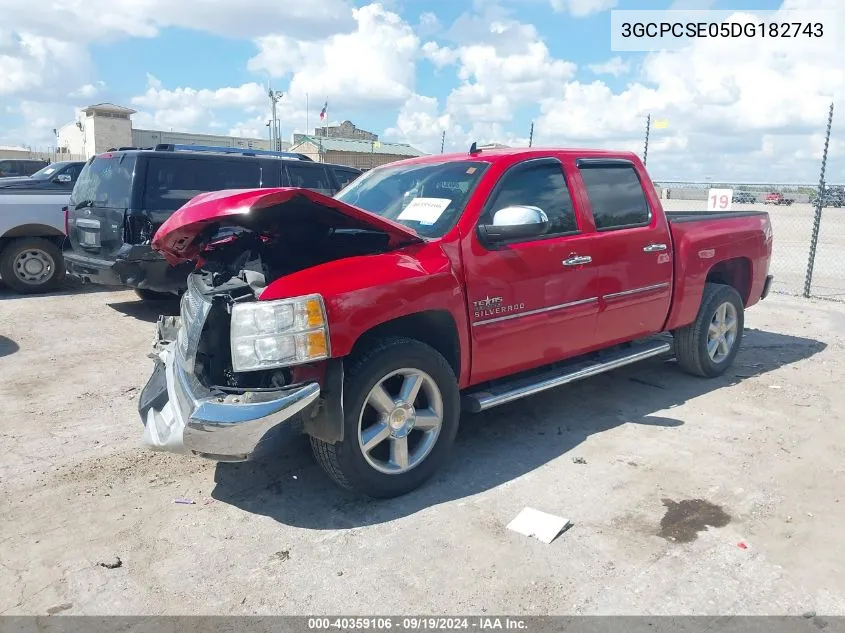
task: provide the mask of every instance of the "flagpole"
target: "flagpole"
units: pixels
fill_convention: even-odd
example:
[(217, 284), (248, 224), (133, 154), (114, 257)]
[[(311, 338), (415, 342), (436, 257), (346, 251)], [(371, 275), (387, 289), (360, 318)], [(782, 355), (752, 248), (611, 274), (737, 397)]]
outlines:
[(643, 165), (646, 165), (647, 160), (648, 146), (650, 130), (650, 112), (647, 116), (647, 121), (646, 125), (645, 138), (644, 150), (643, 161)]
[(305, 135), (309, 134), (309, 96), (307, 92), (306, 94), (306, 122)]

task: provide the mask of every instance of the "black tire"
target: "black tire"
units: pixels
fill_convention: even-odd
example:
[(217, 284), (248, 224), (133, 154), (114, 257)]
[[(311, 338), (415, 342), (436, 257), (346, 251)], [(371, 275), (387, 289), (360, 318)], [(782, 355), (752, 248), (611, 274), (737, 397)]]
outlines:
[[(676, 331), (674, 340), (676, 357), (681, 368), (689, 374), (704, 377), (716, 377), (724, 373), (732, 364), (740, 348), (744, 329), (744, 306), (739, 293), (731, 286), (713, 283), (706, 283), (697, 317), (693, 323)], [(732, 304), (736, 312), (737, 328), (735, 339), (728, 354), (717, 362), (708, 354), (708, 331), (717, 309), (726, 302)]]
[[(0, 256), (0, 276), (5, 284), (17, 292), (23, 294), (31, 294), (48, 292), (56, 289), (65, 278), (66, 270), (62, 252), (58, 246), (48, 239), (37, 237), (26, 237), (16, 239), (6, 244)], [(19, 278), (15, 271), (16, 263), (19, 257), (28, 251), (38, 254), (38, 258), (46, 258), (52, 261), (52, 273), (39, 283), (28, 283)]]
[[(344, 402), (344, 441), (332, 444), (310, 437), (311, 445), (316, 460), (331, 478), (342, 487), (373, 498), (392, 498), (412, 491), (430, 478), (446, 459), (455, 440), (460, 416), (460, 400), (456, 377), (451, 367), (444, 357), (431, 347), (416, 340), (396, 337), (382, 340), (352, 361), (346, 372), (343, 394)], [(425, 372), (433, 380), (440, 392), (443, 408), (443, 418), (439, 433), (429, 453), (418, 465), (400, 474), (388, 474), (378, 471), (368, 463), (359, 444), (358, 433), (359, 418), (369, 393), (386, 375), (403, 368), (416, 369)]]
[(172, 300), (178, 298), (178, 295), (167, 292), (160, 292), (147, 289), (143, 289), (135, 288), (134, 291), (141, 300), (148, 301), (159, 301)]

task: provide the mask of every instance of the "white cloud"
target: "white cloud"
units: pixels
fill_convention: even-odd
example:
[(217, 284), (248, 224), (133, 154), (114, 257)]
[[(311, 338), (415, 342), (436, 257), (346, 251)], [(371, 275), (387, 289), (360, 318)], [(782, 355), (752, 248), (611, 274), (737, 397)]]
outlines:
[(50, 37), (21, 31), (20, 32), (0, 31), (0, 95), (18, 95), (29, 96), (39, 92), (51, 96), (67, 93), (70, 86), (79, 85), (81, 77), (85, 76), (90, 66), (90, 61), (86, 50), (80, 45)]
[(431, 37), (443, 29), (439, 19), (435, 13), (431, 12), (425, 12), (420, 15), (419, 21), (414, 30), (420, 37)]
[(28, 146), (37, 151), (50, 151), (55, 145), (55, 137), (52, 130), (61, 126), (73, 117), (73, 108), (65, 103), (59, 102), (41, 102), (22, 100), (14, 106), (7, 106), (6, 110), (10, 114), (14, 114), (20, 117), (20, 124), (14, 127), (0, 126), (0, 145)]
[[(462, 28), (451, 27), (450, 33), (470, 32), (475, 34), (480, 43), (465, 43), (453, 48), (442, 47), (435, 42), (426, 43), (422, 48), (423, 55), (439, 67), (457, 63), (460, 84), (447, 98), (447, 111), (459, 119), (480, 123), (506, 122), (511, 120), (516, 109), (525, 104), (534, 103), (544, 95), (558, 93), (574, 75), (577, 67), (574, 63), (554, 58), (534, 26), (513, 20), (496, 7), (488, 7), (482, 17), (465, 14), (459, 17), (455, 24), (462, 23)], [(479, 28), (486, 19), (486, 29)]]
[(438, 45), (435, 41), (429, 41), (424, 44), (421, 49), (423, 56), (438, 68), (453, 64), (458, 61), (459, 55), (456, 49)]
[(291, 75), (288, 91), (294, 99), (304, 99), (306, 92), (318, 99), (328, 98), (330, 104), (349, 109), (375, 105), (387, 106), (400, 104), (412, 94), (415, 80), (415, 60), (419, 52), (420, 42), (410, 25), (397, 14), (387, 10), (381, 4), (375, 3), (353, 10), (353, 16), (357, 26), (353, 32), (337, 34), (318, 41), (296, 41), (285, 35), (273, 35), (257, 39), (259, 53), (249, 61), (248, 67), (254, 72), (263, 71), (277, 78)]
[(4, 21), (24, 31), (44, 33), (52, 33), (54, 37), (68, 41), (91, 41), (96, 38), (153, 37), (163, 28), (174, 27), (206, 31), (228, 37), (255, 37), (276, 32), (295, 34), (302, 39), (322, 37), (352, 26), (351, 9), (346, 0), (324, 0), (314, 3), (268, 0), (245, 0), (239, 3), (233, 3), (226, 0), (181, 0), (175, 3), (168, 0), (53, 0), (36, 12), (24, 3), (4, 3), (3, 10)]
[(610, 9), (616, 6), (618, 0), (550, 0), (550, 4), (555, 11), (562, 12), (567, 12), (576, 17), (584, 17)]
[[(704, 176), (812, 181), (816, 178), (821, 140), (816, 136), (823, 131), (828, 105), (835, 94), (845, 89), (845, 54), (832, 37), (829, 42), (796, 40), (786, 43), (760, 38), (754, 41), (730, 40), (698, 40), (682, 51), (649, 54), (644, 58), (639, 79), (616, 94), (604, 82), (569, 83), (559, 96), (548, 95), (541, 102), (541, 114), (537, 121), (537, 134), (542, 144), (595, 144), (603, 146), (632, 144), (642, 150), (643, 124), (646, 112), (669, 120), (670, 128), (653, 132), (648, 162), (653, 172), (673, 177), (700, 177)], [(828, 26), (845, 23), (845, 8), (831, 0), (809, 7), (809, 0), (789, 0), (790, 8), (832, 9)]]
[(602, 63), (588, 65), (588, 67), (594, 74), (609, 74), (617, 77), (630, 71), (631, 66), (629, 61), (623, 61), (621, 57), (617, 56)]
[(82, 85), (77, 89), (69, 93), (68, 97), (72, 99), (90, 99), (103, 92), (106, 86), (103, 81), (98, 81)]
[(257, 83), (247, 83), (234, 87), (225, 87), (213, 90), (178, 87), (174, 89), (164, 88), (160, 80), (148, 73), (147, 77), (148, 85), (145, 93), (132, 98), (131, 103), (141, 109), (133, 118), (133, 125), (138, 128), (173, 129), (177, 131), (199, 131), (210, 127), (214, 124), (219, 112), (231, 110), (249, 113), (263, 112), (270, 105), (264, 87)]

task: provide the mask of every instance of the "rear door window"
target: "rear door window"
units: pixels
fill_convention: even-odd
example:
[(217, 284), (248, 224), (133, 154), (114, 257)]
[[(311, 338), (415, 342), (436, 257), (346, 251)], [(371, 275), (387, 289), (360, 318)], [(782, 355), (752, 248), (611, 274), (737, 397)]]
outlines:
[(633, 166), (608, 165), (599, 163), (595, 165), (584, 166), (579, 169), (585, 187), (597, 230), (609, 230), (640, 226), (648, 224), (651, 218), (650, 209), (641, 184)]
[(19, 169), (17, 161), (8, 160), (6, 161), (0, 161), (0, 177), (10, 177), (19, 176)]
[(348, 184), (356, 179), (361, 174), (358, 171), (339, 167), (333, 167), (332, 169), (340, 189), (344, 188)]
[(261, 167), (257, 161), (237, 160), (207, 160), (187, 158), (177, 158), (155, 156), (149, 159), (144, 189), (143, 208), (156, 211), (175, 211), (198, 194), (226, 189), (246, 189), (259, 187), (261, 182)]
[(305, 188), (320, 192), (326, 195), (334, 195), (335, 189), (324, 166), (314, 163), (307, 165), (303, 164), (289, 163), (287, 168), (290, 178), (291, 186)]
[(31, 161), (22, 161), (20, 171), (21, 175), (30, 176), (37, 172), (47, 165), (45, 162)]

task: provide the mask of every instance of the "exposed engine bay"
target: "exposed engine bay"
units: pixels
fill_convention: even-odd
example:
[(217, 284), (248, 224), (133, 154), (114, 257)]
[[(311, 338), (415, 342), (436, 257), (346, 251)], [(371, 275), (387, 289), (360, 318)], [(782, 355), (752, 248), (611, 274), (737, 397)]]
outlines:
[(281, 226), (262, 226), (260, 230), (218, 225), (206, 228), (214, 233), (193, 276), (194, 286), (213, 302), (200, 339), (195, 365), (195, 374), (207, 386), (234, 393), (264, 389), (275, 390), (292, 385), (292, 371), (286, 368), (243, 372), (233, 372), (230, 345), (231, 310), (235, 303), (257, 300), (267, 285), (280, 278), (298, 271), (332, 261), (358, 256), (382, 253), (391, 250), (387, 234), (375, 230), (328, 227), (317, 222), (300, 221), (292, 222), (287, 217)]

